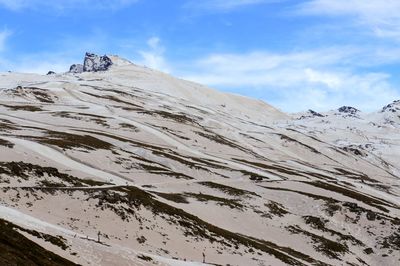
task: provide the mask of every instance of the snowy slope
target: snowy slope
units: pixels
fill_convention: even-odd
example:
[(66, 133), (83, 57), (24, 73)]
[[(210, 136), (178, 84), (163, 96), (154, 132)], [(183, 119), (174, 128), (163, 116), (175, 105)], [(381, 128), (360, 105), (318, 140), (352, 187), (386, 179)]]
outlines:
[(72, 262), (85, 265), (200, 265), (204, 255), (206, 263), (238, 265), (399, 265), (400, 193), (400, 134), (399, 103), (395, 102), (370, 115), (349, 107), (325, 113), (308, 112), (300, 114), (286, 114), (261, 101), (224, 93), (150, 69), (138, 66), (116, 56), (107, 56), (113, 63), (107, 71), (56, 74), (47, 76), (13, 73), (0, 74), (0, 217), (26, 229), (61, 238), (67, 249), (62, 248), (33, 234), (23, 233), (31, 240)]

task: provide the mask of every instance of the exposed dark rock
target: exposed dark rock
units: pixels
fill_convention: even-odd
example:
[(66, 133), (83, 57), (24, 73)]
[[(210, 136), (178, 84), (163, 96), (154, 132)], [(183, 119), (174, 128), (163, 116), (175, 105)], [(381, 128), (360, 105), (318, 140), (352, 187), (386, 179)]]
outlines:
[(300, 120), (303, 119), (317, 117), (325, 117), (325, 115), (322, 115), (322, 114), (310, 109), (309, 109), (305, 115), (303, 115), (299, 118)]
[(72, 73), (82, 73), (83, 71), (83, 65), (81, 64), (75, 64), (71, 65), (69, 72)]
[(34, 265), (53, 266), (62, 265), (71, 266), (76, 264), (61, 257), (37, 244), (28, 238), (23, 234), (21, 232), (40, 238), (55, 245), (64, 245), (61, 238), (59, 238), (48, 235), (32, 230), (28, 230), (11, 223), (0, 218), (0, 265)]
[(46, 75), (52, 75), (57, 74), (53, 71), (49, 71)]
[(385, 248), (389, 248), (397, 250), (400, 250), (400, 234), (396, 232), (384, 238), (382, 243), (382, 247)]
[(312, 115), (315, 116), (319, 117), (323, 117), (325, 116), (315, 111), (310, 109), (308, 112)]
[(356, 203), (350, 202), (346, 202), (342, 204), (344, 205), (342, 206), (348, 207), (351, 212), (360, 212), (361, 214), (362, 210)]
[(382, 108), (381, 112), (391, 112), (395, 113), (396, 112), (400, 112), (400, 100), (397, 100), (395, 101), (390, 104), (389, 104)]
[(366, 248), (365, 250), (364, 248), (364, 253), (369, 254), (367, 255), (374, 253), (372, 248)]
[(99, 56), (95, 54), (91, 53), (86, 53), (84, 61), (83, 70), (85, 72), (91, 72), (106, 71), (110, 68), (113, 63), (111, 59), (107, 56), (106, 55), (102, 56)]
[(359, 110), (353, 107), (349, 106), (343, 106), (341, 107), (337, 110), (341, 113), (344, 113), (352, 115), (358, 114), (356, 113), (360, 112)]
[(343, 147), (342, 148), (343, 150), (347, 152), (351, 153), (357, 156), (367, 157), (368, 155), (363, 149), (362, 145), (351, 145)]
[(367, 219), (371, 221), (374, 221), (376, 218), (376, 214), (374, 212), (370, 211), (368, 211), (366, 215)]

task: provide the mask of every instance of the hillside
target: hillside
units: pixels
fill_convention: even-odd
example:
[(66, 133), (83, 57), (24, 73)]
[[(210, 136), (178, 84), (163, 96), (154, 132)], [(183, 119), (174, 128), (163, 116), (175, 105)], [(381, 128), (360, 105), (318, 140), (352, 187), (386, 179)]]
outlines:
[[(326, 113), (308, 112), (297, 114), (286, 114), (261, 101), (221, 92), (150, 69), (138, 66), (116, 56), (108, 56), (106, 60), (87, 53), (84, 66), (75, 65), (68, 73), (43, 75), (12, 73), (0, 73), (0, 212), (1, 224), (13, 223), (6, 229), (33, 242), (50, 254), (80, 265), (200, 265), (204, 258), (207, 263), (221, 265), (399, 265), (400, 258), (400, 102), (394, 102), (373, 113), (365, 114), (350, 106)], [(0, 247), (7, 242), (2, 237)]]

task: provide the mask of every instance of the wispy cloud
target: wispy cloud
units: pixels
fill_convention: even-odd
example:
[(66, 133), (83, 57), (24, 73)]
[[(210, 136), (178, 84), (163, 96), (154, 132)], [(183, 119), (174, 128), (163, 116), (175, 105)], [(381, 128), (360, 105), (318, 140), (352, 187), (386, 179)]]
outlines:
[(5, 48), (7, 39), (11, 36), (12, 32), (7, 29), (2, 30), (4, 31), (0, 31), (0, 52), (2, 52)]
[(14, 11), (26, 9), (33, 9), (48, 8), (57, 10), (78, 9), (84, 9), (88, 8), (93, 9), (118, 9), (132, 4), (140, 0), (59, 0), (55, 1), (37, 0), (0, 0), (0, 6)]
[(209, 84), (215, 85), (232, 86), (260, 86), (280, 84), (280, 86), (291, 87), (307, 77), (300, 72), (308, 68), (321, 68), (339, 62), (348, 56), (346, 51), (338, 49), (325, 49), (323, 50), (307, 52), (281, 53), (283, 54), (268, 52), (253, 52), (245, 54), (213, 54), (197, 61), (195, 65), (199, 70), (196, 75), (188, 78), (196, 80), (200, 79)]
[(159, 37), (152, 37), (147, 41), (148, 49), (146, 50), (139, 51), (140, 56), (141, 54), (142, 59), (139, 63), (148, 67), (169, 73), (171, 70), (171, 68), (166, 61), (166, 60), (164, 56), (165, 48), (161, 45), (161, 41)]
[(219, 11), (226, 11), (246, 6), (254, 5), (258, 4), (267, 3), (281, 2), (283, 0), (205, 0), (201, 1), (188, 1), (184, 6), (188, 8), (201, 9)]
[(355, 23), (359, 26), (367, 26), (376, 36), (383, 37), (388, 37), (400, 40), (400, 1), (396, 0), (318, 0), (309, 0), (299, 5), (297, 11), (298, 13), (306, 15), (333, 16), (348, 16)]
[(14, 0), (15, 1), (11, 0), (0, 0), (0, 6), (2, 6), (9, 9), (15, 10), (21, 7), (21, 5), (22, 1)]
[(395, 99), (400, 97), (399, 93), (390, 85), (390, 75), (380, 72), (369, 72), (363, 73), (357, 70), (349, 58), (354, 55), (344, 49), (336, 48), (283, 54), (262, 52), (256, 52), (245, 54), (214, 54), (197, 61), (188, 71), (181, 74), (184, 78), (239, 93), (259, 97), (287, 111), (297, 111), (312, 108), (319, 110), (333, 109), (345, 104), (353, 105), (361, 109), (368, 111), (379, 108)]

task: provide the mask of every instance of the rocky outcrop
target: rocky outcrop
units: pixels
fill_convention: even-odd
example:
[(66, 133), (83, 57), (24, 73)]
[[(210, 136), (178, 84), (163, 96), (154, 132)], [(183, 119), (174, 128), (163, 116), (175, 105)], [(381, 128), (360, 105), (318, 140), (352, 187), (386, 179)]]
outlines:
[(303, 119), (318, 117), (325, 117), (325, 115), (322, 115), (322, 114), (310, 109), (307, 112), (299, 118), (300, 120)]
[(113, 64), (112, 60), (107, 56), (106, 55), (102, 56), (99, 56), (95, 54), (91, 53), (86, 53), (84, 61), (83, 70), (85, 72), (90, 72), (107, 71)]
[(382, 112), (390, 112), (394, 113), (396, 112), (400, 112), (400, 100), (397, 100), (392, 103), (385, 106), (381, 111)]
[(113, 60), (109, 57), (107, 55), (101, 56), (97, 55), (93, 53), (88, 53), (88, 51), (85, 55), (83, 66), (82, 64), (75, 64), (71, 65), (69, 72), (70, 73), (74, 73), (74, 74), (86, 72), (93, 72), (106, 71), (110, 69), (110, 68), (113, 64)]
[(78, 73), (82, 73), (83, 71), (83, 65), (81, 64), (74, 64), (72, 65), (71, 66), (69, 72), (69, 73), (73, 73), (77, 74)]
[(349, 114), (351, 115), (355, 115), (359, 112), (360, 112), (359, 110), (353, 107), (349, 106), (343, 106), (338, 109), (338, 111), (341, 113)]
[(45, 75), (54, 75), (57, 74), (53, 71), (47, 71), (49, 72)]

